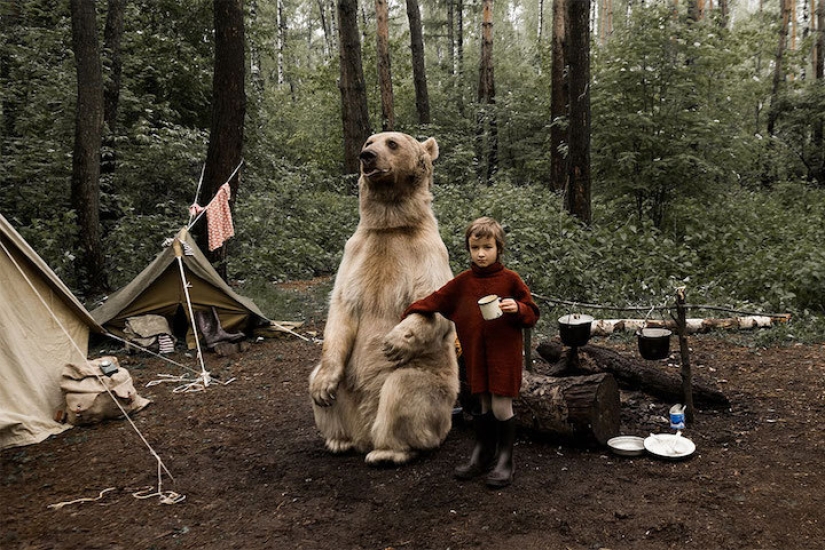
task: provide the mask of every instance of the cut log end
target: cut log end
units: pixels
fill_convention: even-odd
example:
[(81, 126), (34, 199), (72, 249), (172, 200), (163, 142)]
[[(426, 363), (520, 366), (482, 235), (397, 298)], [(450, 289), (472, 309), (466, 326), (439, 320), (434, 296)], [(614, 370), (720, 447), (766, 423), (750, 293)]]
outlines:
[(603, 373), (594, 375), (557, 378), (525, 372), (520, 397), (514, 404), (521, 425), (539, 434), (554, 436), (568, 437), (578, 440), (606, 444), (607, 440), (619, 434), (620, 424), (620, 398), (618, 385), (612, 375)]

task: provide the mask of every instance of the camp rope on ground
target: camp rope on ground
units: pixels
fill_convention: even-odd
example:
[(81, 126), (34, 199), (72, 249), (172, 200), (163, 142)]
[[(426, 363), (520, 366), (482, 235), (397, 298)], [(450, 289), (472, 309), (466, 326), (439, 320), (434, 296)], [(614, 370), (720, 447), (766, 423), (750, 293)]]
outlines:
[[(61, 321), (52, 309), (48, 301), (43, 296), (21, 267), (2, 244), (0, 245), (6, 252), (18, 271), (32, 290), (51, 317), (54, 322), (66, 336), (82, 361), (89, 365), (93, 364), (89, 360), (86, 353), (82, 350)], [(115, 396), (110, 388), (103, 382), (102, 375), (95, 373), (98, 379), (123, 416), (127, 421), (149, 451), (156, 460), (158, 468), (158, 492), (161, 493), (161, 485), (163, 471), (167, 474), (172, 481), (174, 481), (174, 477), (163, 462), (161, 458), (151, 445)], [(98, 498), (102, 497), (103, 493)]]
[(153, 493), (148, 492), (155, 488), (151, 486), (143, 490), (133, 493), (132, 496), (139, 499), (146, 499), (154, 497), (159, 497), (160, 504), (176, 504), (185, 500), (186, 496), (172, 491), (163, 491), (162, 486), (162, 472), (161, 468), (162, 464), (159, 460), (157, 474), (158, 478), (157, 491)]
[(66, 506), (73, 504), (87, 502), (92, 502), (101, 500), (106, 493), (111, 491), (115, 489), (114, 486), (106, 489), (102, 490), (96, 498), (81, 498), (70, 501), (66, 501), (48, 505), (47, 507), (55, 510), (59, 510)]

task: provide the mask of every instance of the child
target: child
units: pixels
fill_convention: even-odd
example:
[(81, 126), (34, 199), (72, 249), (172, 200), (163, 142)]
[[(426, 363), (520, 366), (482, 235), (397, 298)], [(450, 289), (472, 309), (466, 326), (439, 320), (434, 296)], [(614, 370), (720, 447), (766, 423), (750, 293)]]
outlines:
[[(471, 223), (465, 232), (465, 247), (471, 255), (471, 269), (464, 271), (431, 295), (410, 305), (404, 315), (440, 313), (454, 322), (466, 364), (468, 382), (473, 394), (478, 396), (481, 406), (480, 414), (474, 413), (473, 420), (476, 442), (469, 462), (455, 469), (457, 479), (468, 480), (489, 472), (485, 481), (489, 487), (507, 487), (512, 481), (514, 468), (512, 456), (516, 425), (511, 400), (518, 396), (522, 379), (523, 351), (522, 329), (534, 326), (539, 316), (539, 311), (531, 296), (531, 292), (516, 272), (505, 268), (499, 260), (504, 251), (505, 237), (501, 225), (492, 218), (482, 217)], [(501, 298), (502, 317), (484, 321), (478, 303), (479, 298), (495, 293)]]

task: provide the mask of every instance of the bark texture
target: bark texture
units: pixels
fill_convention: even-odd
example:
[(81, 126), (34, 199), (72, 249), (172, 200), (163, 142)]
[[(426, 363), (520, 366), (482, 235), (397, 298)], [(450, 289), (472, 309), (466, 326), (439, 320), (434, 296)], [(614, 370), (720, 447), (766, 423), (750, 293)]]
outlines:
[(77, 99), (71, 185), (71, 202), (76, 214), (79, 228), (82, 272), (85, 290), (93, 295), (102, 293), (107, 289), (102, 248), (102, 235), (99, 218), (100, 204), (100, 155), (103, 131), (103, 88), (102, 71), (96, 25), (95, 3), (81, 0), (72, 0), (70, 4), (72, 24), (72, 45), (76, 63), (77, 85)]
[[(212, 99), (212, 116), (209, 142), (203, 180), (203, 191), (202, 204), (206, 204), (224, 183), (229, 181), (233, 199), (229, 204), (233, 205), (240, 184), (241, 174), (240, 170), (228, 181), (243, 159), (244, 122), (246, 107), (245, 84), (245, 40), (243, 0), (214, 0), (215, 54)], [(226, 257), (226, 246), (212, 252), (210, 260), (218, 263)], [(204, 250), (208, 250), (207, 231), (200, 231), (198, 243)], [(225, 277), (225, 265), (218, 265), (217, 269)]]
[(589, 28), (590, 0), (567, 0), (568, 8), (567, 32), (568, 40), (566, 51), (568, 72), (570, 113), (569, 118), (568, 146), (569, 150), (568, 163), (568, 178), (565, 196), (565, 207), (568, 212), (586, 224), (590, 225), (591, 219), (590, 125), (591, 121), (590, 102), (590, 33)]
[(391, 61), (389, 49), (388, 10), (387, 0), (376, 0), (375, 4), (377, 27), (377, 66), (382, 109), (382, 131), (392, 131), (395, 125), (394, 116), (394, 103), (391, 73)]
[(552, 10), (552, 38), (551, 61), (551, 118), (552, 122), (550, 132), (550, 185), (552, 190), (561, 191), (565, 189), (568, 177), (566, 146), (567, 140), (568, 102), (569, 104), (565, 54), (567, 9), (566, 4), (568, 0), (554, 0)]
[(416, 108), (419, 124), (424, 125), (430, 124), (431, 120), (425, 64), (423, 33), (420, 11), (418, 0), (407, 0), (406, 2), (410, 33), (413, 73), (416, 103)]
[(337, 5), (338, 15), (340, 71), (339, 88), (341, 94), (344, 149), (344, 169), (347, 174), (359, 173), (359, 156), (361, 147), (371, 133), (367, 103), (366, 89), (361, 56), (361, 46), (357, 20), (358, 14), (357, 0), (339, 0)]
[(603, 373), (593, 375), (556, 378), (534, 373), (524, 372), (522, 386), (519, 398), (514, 401), (514, 408), (519, 426), (537, 434), (577, 439), (586, 442), (595, 442), (603, 445), (611, 438), (618, 435), (620, 426), (620, 397), (617, 383), (611, 375)]

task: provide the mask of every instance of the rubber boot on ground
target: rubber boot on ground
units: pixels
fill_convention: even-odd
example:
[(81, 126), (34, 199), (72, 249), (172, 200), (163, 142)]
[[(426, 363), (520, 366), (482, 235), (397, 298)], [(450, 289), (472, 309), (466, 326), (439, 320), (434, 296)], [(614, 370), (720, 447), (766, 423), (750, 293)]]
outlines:
[(456, 468), (453, 475), (459, 480), (470, 480), (487, 472), (493, 465), (495, 457), (497, 435), (496, 430), (496, 422), (493, 412), (489, 412), (482, 414), (474, 414), (472, 418), (476, 441), (469, 462)]
[(512, 482), (514, 474), (513, 449), (515, 441), (516, 431), (516, 424), (515, 417), (512, 417), (505, 421), (496, 421), (498, 428), (498, 454), (496, 464), (493, 470), (487, 475), (486, 482), (487, 486), (494, 488), (501, 488), (509, 486)]

